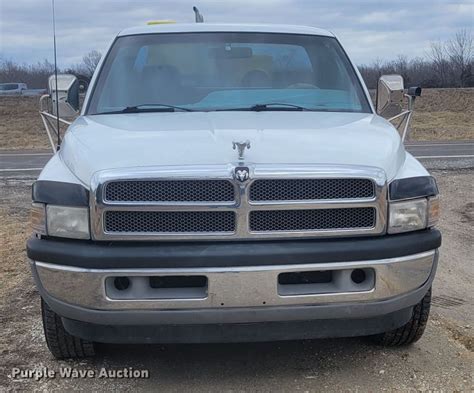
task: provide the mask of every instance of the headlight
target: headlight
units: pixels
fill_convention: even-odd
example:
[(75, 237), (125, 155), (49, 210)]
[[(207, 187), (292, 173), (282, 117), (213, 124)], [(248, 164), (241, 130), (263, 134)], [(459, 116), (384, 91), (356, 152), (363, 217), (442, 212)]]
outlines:
[(389, 216), (387, 233), (392, 234), (418, 230), (428, 228), (437, 224), (439, 218), (440, 212), (439, 193), (436, 181), (432, 176), (416, 176), (394, 180), (389, 187)]
[(73, 207), (50, 205), (46, 205), (46, 222), (47, 234), (50, 236), (54, 236), (67, 238), (84, 239), (90, 239), (89, 224), (89, 212), (87, 207)]
[(32, 191), (33, 204), (31, 214), (32, 227), (35, 234), (41, 236), (50, 236), (79, 239), (90, 239), (89, 218), (89, 192), (86, 188), (79, 184), (46, 180), (38, 180), (33, 184)]
[(427, 224), (427, 199), (418, 199), (409, 201), (390, 203), (389, 212), (389, 224), (388, 233), (398, 233), (419, 230), (425, 228)]
[(435, 197), (416, 199), (405, 201), (395, 202), (391, 202), (389, 206), (389, 220), (388, 233), (392, 234), (418, 230), (434, 226), (438, 222), (440, 211), (439, 199), (437, 195)]

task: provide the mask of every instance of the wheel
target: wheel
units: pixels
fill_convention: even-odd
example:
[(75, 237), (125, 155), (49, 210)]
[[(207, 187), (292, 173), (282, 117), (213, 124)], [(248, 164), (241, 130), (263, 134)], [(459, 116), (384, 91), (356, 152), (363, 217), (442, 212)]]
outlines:
[(431, 287), (421, 301), (413, 307), (413, 313), (411, 319), (404, 325), (394, 330), (373, 336), (372, 337), (377, 343), (386, 346), (403, 346), (412, 344), (419, 340), (423, 336), (429, 316), (431, 301)]
[(60, 316), (54, 312), (41, 297), (41, 305), (43, 325), (47, 346), (55, 358), (60, 359), (70, 358), (71, 359), (76, 359), (94, 356), (95, 354), (94, 343), (82, 339), (71, 335), (65, 330)]

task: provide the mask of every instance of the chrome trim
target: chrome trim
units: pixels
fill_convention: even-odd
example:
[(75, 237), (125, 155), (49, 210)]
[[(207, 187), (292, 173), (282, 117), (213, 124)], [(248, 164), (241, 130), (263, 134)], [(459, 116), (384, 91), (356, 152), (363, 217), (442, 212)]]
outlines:
[(248, 140), (241, 142), (233, 141), (232, 144), (233, 150), (238, 150), (238, 159), (241, 161), (245, 160), (244, 159), (244, 157), (245, 149), (249, 149), (251, 148), (251, 144), (249, 140)]
[[(197, 268), (135, 269), (90, 269), (71, 267), (32, 261), (32, 268), (36, 269), (42, 286), (51, 296), (68, 303), (94, 309), (109, 310), (132, 309), (183, 309), (237, 307), (253, 307), (291, 305), (312, 305), (336, 303), (374, 301), (386, 299), (415, 290), (423, 285), (430, 276), (438, 251), (433, 250), (413, 255), (387, 259), (347, 262), (265, 266)], [(152, 275), (205, 275), (208, 279), (207, 297), (196, 298), (156, 299), (143, 299), (119, 300), (107, 298), (105, 281), (108, 277), (125, 276), (149, 276)], [(337, 270), (368, 268), (375, 270), (375, 286), (369, 290), (346, 292), (288, 295), (278, 295), (278, 274), (286, 272), (317, 270)]]
[[(92, 177), (90, 198), (91, 216), (91, 235), (94, 240), (209, 240), (227, 240), (287, 238), (312, 238), (316, 237), (380, 235), (386, 233), (387, 213), (387, 185), (385, 172), (381, 169), (367, 166), (337, 165), (285, 165), (283, 169), (281, 165), (260, 164), (256, 165), (245, 163), (250, 172), (250, 181), (240, 182), (234, 178), (234, 168), (243, 165), (237, 162), (225, 165), (131, 168), (109, 170), (98, 172)], [(125, 233), (106, 233), (103, 226), (103, 213), (109, 210), (144, 211), (193, 211), (226, 210), (234, 211), (237, 216), (236, 231), (232, 233)], [(116, 180), (230, 180), (235, 186), (235, 202), (108, 202), (103, 200), (104, 187), (110, 182)], [(376, 225), (372, 228), (300, 231), (251, 232), (249, 228), (249, 213), (253, 210), (280, 210), (342, 208), (344, 207), (374, 207), (376, 211)], [(249, 188), (256, 179), (285, 179), (297, 179), (324, 178), (365, 178), (374, 181), (375, 197), (356, 199), (323, 200), (274, 201), (250, 202), (249, 197)]]

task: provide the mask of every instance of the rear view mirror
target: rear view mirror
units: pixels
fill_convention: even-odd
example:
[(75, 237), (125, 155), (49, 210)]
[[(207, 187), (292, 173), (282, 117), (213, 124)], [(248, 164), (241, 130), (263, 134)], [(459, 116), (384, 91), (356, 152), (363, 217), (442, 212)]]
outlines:
[(49, 91), (52, 102), (52, 113), (56, 116), (56, 90), (57, 90), (59, 115), (60, 118), (72, 118), (78, 115), (79, 107), (79, 91), (80, 87), (78, 79), (74, 75), (68, 74), (57, 74), (57, 89), (56, 88), (56, 79), (54, 75), (50, 76), (48, 82)]
[(378, 82), (376, 98), (376, 108), (378, 114), (386, 118), (390, 118), (401, 113), (403, 109), (404, 89), (404, 83), (403, 78), (399, 75), (382, 75)]
[(211, 48), (209, 51), (209, 57), (216, 59), (236, 59), (251, 58), (253, 55), (253, 51), (251, 47), (238, 47), (224, 46), (222, 47)]

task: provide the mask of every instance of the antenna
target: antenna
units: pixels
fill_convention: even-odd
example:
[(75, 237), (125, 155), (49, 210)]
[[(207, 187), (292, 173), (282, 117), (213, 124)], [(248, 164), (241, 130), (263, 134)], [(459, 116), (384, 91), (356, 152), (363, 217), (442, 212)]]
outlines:
[(57, 59), (56, 40), (55, 17), (55, 4), (54, 0), (52, 0), (52, 6), (53, 28), (53, 33), (54, 55), (54, 70), (55, 78), (56, 112), (56, 117), (57, 125), (56, 123), (57, 131), (57, 150), (59, 150), (61, 141), (60, 138), (60, 131), (59, 108), (58, 85), (58, 80)]
[(193, 6), (193, 10), (195, 14), (195, 22), (198, 23), (203, 23), (204, 21), (204, 19), (202, 15), (199, 11), (197, 7), (195, 6)]

